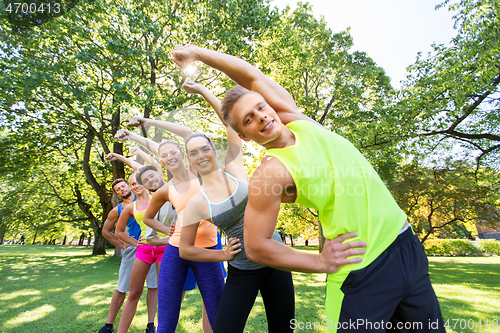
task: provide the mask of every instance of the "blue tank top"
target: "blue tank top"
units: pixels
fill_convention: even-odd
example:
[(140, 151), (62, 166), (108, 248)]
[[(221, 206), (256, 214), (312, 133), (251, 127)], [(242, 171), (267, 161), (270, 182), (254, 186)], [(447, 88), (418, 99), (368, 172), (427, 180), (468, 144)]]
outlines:
[[(128, 221), (127, 222), (127, 229), (129, 236), (133, 237), (134, 239), (138, 240), (141, 234), (141, 230), (140, 226), (137, 222), (133, 217), (130, 217)], [(118, 214), (120, 217), (120, 215), (124, 208), (121, 202), (118, 206)], [(134, 201), (136, 201), (137, 197), (134, 193)]]

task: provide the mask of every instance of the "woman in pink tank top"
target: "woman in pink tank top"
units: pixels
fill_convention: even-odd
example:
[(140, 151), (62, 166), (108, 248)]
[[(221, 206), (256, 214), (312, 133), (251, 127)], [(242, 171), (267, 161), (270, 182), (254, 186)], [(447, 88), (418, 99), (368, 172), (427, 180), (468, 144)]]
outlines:
[[(115, 233), (118, 238), (127, 243), (137, 247), (137, 250), (130, 277), (130, 281), (129, 294), (123, 309), (118, 328), (118, 332), (127, 332), (134, 317), (136, 312), (138, 302), (144, 289), (144, 284), (153, 264), (156, 265), (156, 275), (158, 273), (165, 246), (152, 246), (145, 244), (142, 237), (138, 240), (128, 235), (125, 231), (126, 224), (129, 218), (133, 217), (141, 227), (142, 230), (141, 235), (145, 234), (145, 226), (143, 222), (143, 216), (150, 202), (150, 196), (147, 190), (136, 182), (135, 174), (129, 177), (130, 186), (137, 196), (137, 200), (132, 204), (126, 206), (120, 215), (115, 229)], [(153, 296), (148, 294), (148, 305), (156, 308), (157, 298), (157, 288), (155, 285), (156, 292)], [(152, 322), (147, 325), (154, 324), (154, 316)]]

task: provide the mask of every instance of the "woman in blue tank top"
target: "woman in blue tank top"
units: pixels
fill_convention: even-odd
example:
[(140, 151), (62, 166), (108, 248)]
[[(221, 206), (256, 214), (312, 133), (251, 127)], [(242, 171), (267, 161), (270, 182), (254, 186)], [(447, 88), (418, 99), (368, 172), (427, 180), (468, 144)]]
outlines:
[[(202, 189), (191, 198), (185, 210), (184, 219), (180, 242), (180, 254), (183, 259), (202, 261), (228, 261), (228, 277), (220, 300), (213, 333), (242, 332), (259, 290), (263, 299), (268, 321), (269, 332), (292, 332), (291, 323), (294, 317), (294, 293), (291, 273), (256, 264), (246, 257), (243, 236), (244, 213), (248, 199), (248, 178), (243, 165), (242, 143), (237, 133), (228, 125), (224, 123), (229, 145), (225, 160), (225, 169), (221, 170), (215, 162), (216, 152), (210, 139), (205, 134), (192, 134), (185, 142), (189, 162), (202, 178)], [(194, 246), (198, 224), (201, 219), (207, 219), (223, 230), (230, 238), (226, 250), (210, 250)], [(203, 86), (188, 82), (183, 86), (188, 92), (199, 93)], [(210, 103), (221, 119), (220, 112), (220, 103), (218, 100)], [(281, 242), (279, 235), (274, 229), (273, 240)]]

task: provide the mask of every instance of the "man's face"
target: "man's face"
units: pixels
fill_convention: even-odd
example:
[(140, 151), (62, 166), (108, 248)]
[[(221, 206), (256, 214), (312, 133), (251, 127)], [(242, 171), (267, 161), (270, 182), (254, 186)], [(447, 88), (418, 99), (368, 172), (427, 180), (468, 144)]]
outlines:
[(151, 191), (155, 191), (164, 185), (163, 175), (158, 171), (150, 170), (148, 170), (143, 173), (142, 172), (141, 178), (143, 185), (146, 189)]
[(117, 183), (113, 188), (117, 195), (120, 197), (125, 199), (129, 197), (132, 193), (130, 188), (126, 182), (122, 181), (122, 182)]
[(280, 137), (282, 130), (282, 124), (274, 109), (270, 107), (261, 95), (255, 92), (249, 92), (239, 98), (231, 110), (231, 116), (235, 125), (242, 132), (240, 136), (244, 141), (252, 140), (257, 143), (264, 146)]

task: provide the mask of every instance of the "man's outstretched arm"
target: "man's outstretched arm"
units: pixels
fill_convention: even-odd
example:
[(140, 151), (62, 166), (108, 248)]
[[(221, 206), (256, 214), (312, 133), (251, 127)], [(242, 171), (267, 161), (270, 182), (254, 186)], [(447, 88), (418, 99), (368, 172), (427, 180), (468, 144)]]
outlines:
[(300, 113), (295, 102), (287, 90), (266, 76), (258, 69), (242, 59), (229, 55), (215, 51), (191, 45), (177, 47), (172, 51), (173, 59), (181, 68), (185, 68), (196, 61), (201, 61), (207, 65), (223, 72), (234, 81), (238, 84), (250, 90), (257, 92), (262, 95), (269, 105), (277, 112)]

